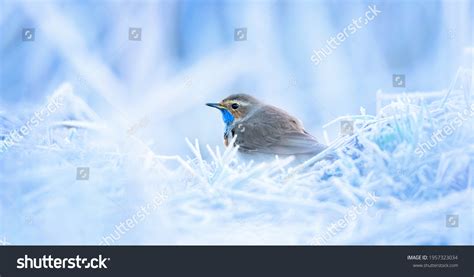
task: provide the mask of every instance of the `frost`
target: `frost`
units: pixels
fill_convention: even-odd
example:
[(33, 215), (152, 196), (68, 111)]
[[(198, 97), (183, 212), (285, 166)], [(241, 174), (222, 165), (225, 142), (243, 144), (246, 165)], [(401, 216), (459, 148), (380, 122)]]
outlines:
[[(291, 158), (277, 158), (263, 162), (250, 161), (240, 157), (236, 148), (204, 145), (195, 138), (182, 140), (189, 149), (190, 157), (161, 155), (154, 152), (151, 144), (140, 139), (139, 131), (149, 123), (143, 120), (124, 130), (109, 124), (75, 94), (71, 85), (65, 83), (49, 99), (60, 96), (65, 108), (58, 110), (13, 146), (2, 148), (0, 170), (1, 230), (11, 244), (97, 244), (116, 230), (118, 225), (136, 215), (164, 190), (168, 195), (155, 211), (147, 213), (110, 244), (310, 244), (340, 220), (346, 220), (347, 225), (334, 231), (324, 243), (331, 244), (472, 244), (472, 188), (474, 180), (474, 111), (470, 105), (471, 95), (469, 90), (450, 91), (445, 98), (435, 98), (430, 101), (412, 101), (402, 98), (387, 105), (375, 116), (369, 116), (362, 107), (360, 115), (347, 117), (353, 124), (350, 132), (332, 141), (328, 151), (298, 165)], [(10, 131), (20, 127), (36, 110), (18, 115), (0, 110), (0, 140), (4, 146)], [(347, 220), (352, 208), (363, 204), (369, 194), (376, 195), (376, 201), (352, 220)], [(447, 215), (459, 215), (459, 227), (447, 228)], [(88, 180), (76, 180), (76, 169), (89, 167)], [(321, 159), (328, 153), (338, 158), (331, 160)]]

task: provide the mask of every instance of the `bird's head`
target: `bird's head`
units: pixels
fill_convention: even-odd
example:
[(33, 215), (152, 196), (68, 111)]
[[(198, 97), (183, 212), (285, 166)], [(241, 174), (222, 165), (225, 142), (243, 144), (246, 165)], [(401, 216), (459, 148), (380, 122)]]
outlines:
[(234, 120), (245, 117), (248, 114), (260, 106), (261, 102), (255, 98), (249, 95), (243, 94), (233, 94), (218, 103), (208, 103), (205, 105), (219, 109), (221, 111), (223, 118), (225, 124), (231, 124)]

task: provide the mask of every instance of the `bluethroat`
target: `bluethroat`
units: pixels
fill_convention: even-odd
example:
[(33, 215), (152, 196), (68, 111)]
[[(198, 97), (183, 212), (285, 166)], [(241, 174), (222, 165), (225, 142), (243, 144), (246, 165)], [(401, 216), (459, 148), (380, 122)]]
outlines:
[(226, 147), (235, 135), (235, 144), (239, 146), (239, 151), (246, 153), (257, 153), (262, 154), (306, 156), (315, 155), (326, 149), (325, 145), (318, 142), (318, 140), (307, 132), (299, 120), (285, 111), (276, 107), (266, 104), (247, 94), (232, 94), (219, 103), (207, 103), (206, 105), (216, 108), (220, 110), (225, 124), (224, 139), (224, 143)]

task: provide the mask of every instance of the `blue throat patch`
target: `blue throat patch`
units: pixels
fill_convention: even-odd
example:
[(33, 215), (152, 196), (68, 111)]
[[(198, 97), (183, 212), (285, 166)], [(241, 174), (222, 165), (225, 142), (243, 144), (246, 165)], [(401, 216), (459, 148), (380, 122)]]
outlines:
[(223, 120), (226, 125), (230, 125), (234, 120), (234, 117), (228, 110), (224, 109), (220, 109), (221, 113), (222, 111), (222, 116)]

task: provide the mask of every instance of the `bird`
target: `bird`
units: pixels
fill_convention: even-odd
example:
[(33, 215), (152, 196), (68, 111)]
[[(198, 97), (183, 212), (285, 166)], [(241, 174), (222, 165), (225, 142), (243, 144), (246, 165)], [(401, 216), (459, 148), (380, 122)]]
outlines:
[(228, 147), (230, 142), (235, 139), (234, 146), (238, 146), (238, 151), (242, 153), (251, 154), (257, 154), (285, 156), (304, 156), (309, 157), (314, 156), (326, 149), (328, 147), (321, 143), (304, 129), (302, 122), (282, 109), (265, 103), (250, 95), (241, 93), (230, 95), (218, 103), (206, 103), (207, 106), (220, 110), (225, 125), (224, 134), (224, 145)]

